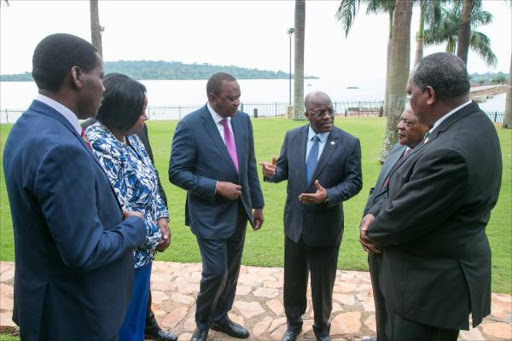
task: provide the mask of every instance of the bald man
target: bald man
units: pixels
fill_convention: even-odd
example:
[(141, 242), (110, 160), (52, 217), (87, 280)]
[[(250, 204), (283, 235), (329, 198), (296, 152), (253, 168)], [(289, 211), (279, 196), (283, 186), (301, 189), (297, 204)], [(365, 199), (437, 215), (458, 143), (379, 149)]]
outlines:
[(332, 295), (337, 265), (338, 255), (344, 227), (343, 202), (356, 195), (362, 189), (361, 158), (360, 144), (357, 138), (334, 126), (334, 110), (332, 102), (327, 94), (317, 91), (307, 95), (305, 99), (305, 115), (310, 123), (287, 132), (284, 141), (279, 158), (271, 163), (261, 163), (265, 180), (276, 183), (288, 179), (287, 196), (284, 212), (285, 251), (284, 304), (288, 327), (281, 340), (292, 341), (301, 333), (303, 321), (301, 316), (305, 313), (307, 305), (306, 293), (309, 273), (311, 276), (311, 282), (314, 317), (313, 327), (316, 338), (323, 341), (330, 340), (329, 334), (330, 328), (329, 318), (332, 308)]

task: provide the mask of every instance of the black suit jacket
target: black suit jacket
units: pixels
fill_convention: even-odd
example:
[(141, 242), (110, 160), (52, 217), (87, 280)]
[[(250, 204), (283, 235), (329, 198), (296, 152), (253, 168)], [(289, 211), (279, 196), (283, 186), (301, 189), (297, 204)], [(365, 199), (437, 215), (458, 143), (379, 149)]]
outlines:
[[(359, 139), (334, 126), (329, 135), (313, 175), (311, 183), (306, 183), (305, 160), (307, 140), (309, 125), (287, 131), (279, 158), (276, 163), (277, 167), (275, 176), (271, 178), (265, 178), (266, 181), (278, 182), (288, 180), (286, 203), (284, 209), (284, 227), (286, 236), (297, 243), (302, 237), (306, 245), (314, 246), (335, 245), (340, 243), (344, 227), (343, 202), (356, 195), (362, 189), (361, 155)], [(301, 193), (316, 193), (315, 179), (327, 190), (329, 203), (313, 204), (302, 204), (298, 198)]]
[(491, 253), (485, 230), (492, 209), (495, 205), (499, 194), (502, 172), (501, 151), (495, 127), (475, 102), (473, 102), (446, 119), (425, 142), (416, 147), (406, 159), (398, 162), (389, 184), (389, 197), (384, 208), (370, 227), (368, 236), (376, 240), (384, 249), (383, 254), (382, 273), (386, 274), (382, 289), (391, 310), (414, 321), (441, 328), (458, 329), (469, 329), (468, 316), (472, 312), (473, 326), (477, 326), (490, 311), (491, 287)]

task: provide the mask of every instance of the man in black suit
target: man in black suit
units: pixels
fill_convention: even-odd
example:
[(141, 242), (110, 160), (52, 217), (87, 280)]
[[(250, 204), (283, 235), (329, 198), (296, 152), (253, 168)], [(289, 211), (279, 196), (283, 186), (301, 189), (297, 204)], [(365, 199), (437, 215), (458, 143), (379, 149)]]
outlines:
[(490, 311), (491, 285), (491, 252), (485, 230), (491, 211), (497, 201), (501, 185), (502, 169), (500, 146), (495, 127), (487, 117), (469, 97), (469, 79), (464, 62), (456, 56), (446, 53), (436, 53), (423, 58), (412, 71), (407, 88), (412, 108), (421, 122), (431, 127), (424, 140), (405, 160), (398, 162), (394, 171), (390, 173), (389, 196), (384, 206), (374, 218), (368, 217), (361, 229), (368, 229), (363, 241), (370, 251), (378, 252), (377, 246), (382, 248), (381, 286), (389, 312), (390, 332), (389, 338), (393, 340), (457, 340), (460, 329), (469, 329), (468, 315), (472, 314), (473, 327), (477, 326)]
[(361, 158), (360, 144), (357, 138), (334, 126), (334, 109), (328, 94), (317, 91), (309, 94), (305, 97), (306, 117), (311, 123), (287, 132), (284, 141), (279, 158), (274, 157), (272, 163), (261, 163), (266, 181), (277, 182), (288, 180), (287, 198), (284, 211), (285, 249), (284, 305), (288, 326), (282, 340), (293, 341), (302, 329), (302, 316), (306, 309), (306, 293), (309, 273), (311, 273), (311, 280), (314, 317), (314, 332), (318, 340), (330, 340), (329, 334), (330, 328), (329, 318), (332, 308), (332, 294), (336, 272), (339, 249), (344, 227), (343, 202), (356, 195), (362, 187)]
[[(152, 302), (151, 291), (149, 291), (148, 299), (145, 322), (145, 336), (153, 339), (157, 341), (173, 341), (177, 340), (177, 335), (169, 331), (161, 329), (157, 322), (154, 314), (152, 311), (151, 306)], [(145, 149), (154, 165), (154, 159), (152, 149), (149, 141), (149, 137), (147, 125), (144, 124), (142, 129), (137, 134), (143, 144)], [(167, 231), (162, 231), (163, 240), (162, 247), (159, 246), (158, 250), (163, 251), (170, 245), (171, 237), (171, 232), (169, 228)], [(158, 176), (158, 170), (157, 172), (159, 193), (167, 208), (168, 205), (166, 195)], [(81, 127), (85, 129), (96, 122), (96, 118), (91, 118), (81, 123)]]
[[(416, 116), (409, 106), (403, 112), (397, 127), (398, 131), (398, 142), (391, 150), (388, 155), (376, 182), (375, 186), (371, 188), (368, 200), (364, 209), (362, 225), (364, 225), (364, 218), (370, 209), (377, 212), (388, 197), (388, 189), (389, 175), (396, 163), (400, 160), (407, 157), (410, 152), (422, 141), (424, 136), (428, 130), (427, 126), (419, 122)], [(381, 254), (369, 253), (368, 257), (370, 273), (374, 297), (376, 315), (377, 337), (373, 338), (369, 337), (364, 340), (371, 341), (382, 341), (386, 340), (386, 335), (385, 331), (387, 318), (387, 312), (385, 300), (379, 284), (379, 273), (381, 266), (382, 259)]]

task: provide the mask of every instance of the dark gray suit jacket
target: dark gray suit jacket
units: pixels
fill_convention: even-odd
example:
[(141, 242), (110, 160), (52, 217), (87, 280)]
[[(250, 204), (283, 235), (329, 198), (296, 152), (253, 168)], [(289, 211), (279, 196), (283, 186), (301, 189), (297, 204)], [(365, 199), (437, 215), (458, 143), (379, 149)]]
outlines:
[(375, 186), (371, 188), (368, 199), (363, 212), (363, 216), (367, 214), (370, 209), (376, 204), (386, 199), (387, 197), (387, 188), (383, 190), (382, 187), (385, 181), (393, 167), (400, 158), (408, 146), (400, 145), (398, 142), (390, 151), (382, 167)]
[[(356, 195), (362, 188), (361, 153), (359, 139), (334, 126), (329, 135), (313, 175), (311, 183), (306, 183), (305, 160), (309, 124), (287, 132), (284, 141), (277, 163), (276, 175), (265, 180), (273, 182), (288, 180), (286, 204), (284, 210), (284, 227), (286, 236), (296, 243), (302, 238), (307, 246), (337, 245), (341, 241), (344, 225), (343, 202)], [(329, 203), (313, 204), (302, 204), (298, 198), (301, 193), (316, 193), (315, 179), (327, 190)]]
[(440, 124), (426, 142), (418, 145), (404, 161), (400, 160), (389, 182), (389, 196), (384, 208), (370, 227), (368, 235), (383, 246), (382, 274), (386, 274), (382, 287), (389, 309), (414, 321), (441, 328), (458, 329), (469, 329), (468, 316), (472, 312), (473, 326), (478, 325), (484, 317), (490, 313), (491, 283), (491, 252), (485, 230), (492, 209), (495, 205), (499, 195), (502, 172), (502, 157), (495, 127), (474, 101), (455, 113)]
[(228, 181), (242, 186), (242, 194), (240, 198), (249, 221), (253, 224), (252, 210), (256, 208), (263, 208), (264, 202), (256, 167), (252, 126), (249, 116), (239, 110), (231, 121), (237, 151), (239, 171), (237, 172), (235, 167), (216, 125), (206, 105), (200, 109), (184, 117), (177, 125), (173, 140), (169, 169), (169, 181), (187, 191), (186, 214), (186, 225), (190, 226), (193, 233), (200, 238), (207, 239), (228, 239), (234, 232), (238, 215), (238, 205), (240, 200), (229, 200), (215, 194), (215, 190), (217, 181)]

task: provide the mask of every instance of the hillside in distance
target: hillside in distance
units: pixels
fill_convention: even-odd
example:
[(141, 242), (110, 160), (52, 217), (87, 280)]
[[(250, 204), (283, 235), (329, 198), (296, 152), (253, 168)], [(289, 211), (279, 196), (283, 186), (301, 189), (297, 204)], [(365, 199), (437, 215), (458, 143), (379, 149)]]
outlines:
[[(151, 61), (122, 61), (104, 62), (105, 73), (120, 73), (125, 74), (137, 80), (194, 80), (207, 79), (216, 72), (226, 72), (238, 79), (289, 79), (289, 74), (282, 71), (273, 71), (245, 68), (234, 66), (227, 66), (213, 65), (205, 63), (201, 64), (187, 64), (179, 62)], [(3, 75), (0, 76), (0, 81), (33, 81), (30, 71), (21, 74)], [(318, 78), (313, 76), (306, 76), (304, 77), (310, 79)]]

